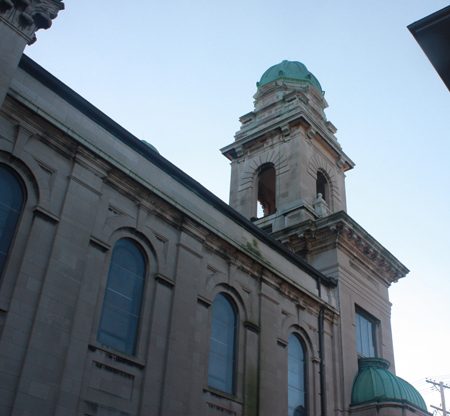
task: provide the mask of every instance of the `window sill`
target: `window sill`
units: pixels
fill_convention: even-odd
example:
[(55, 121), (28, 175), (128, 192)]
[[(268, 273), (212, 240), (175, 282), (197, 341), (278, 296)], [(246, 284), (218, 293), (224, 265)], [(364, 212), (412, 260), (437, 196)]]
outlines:
[(122, 362), (126, 364), (137, 368), (141, 370), (145, 368), (145, 364), (140, 360), (135, 357), (107, 346), (96, 341), (94, 342), (91, 341), (88, 346), (88, 349), (93, 352), (100, 351), (107, 356), (112, 359), (118, 362)]
[(361, 359), (372, 358), (382, 358), (377, 355), (371, 356), (370, 355), (368, 356), (363, 355), (358, 352), (357, 355), (357, 359), (363, 358)]
[(227, 393), (215, 388), (208, 386), (207, 386), (203, 388), (203, 392), (208, 392), (212, 394), (235, 402), (242, 405), (245, 404), (243, 400), (231, 394)]

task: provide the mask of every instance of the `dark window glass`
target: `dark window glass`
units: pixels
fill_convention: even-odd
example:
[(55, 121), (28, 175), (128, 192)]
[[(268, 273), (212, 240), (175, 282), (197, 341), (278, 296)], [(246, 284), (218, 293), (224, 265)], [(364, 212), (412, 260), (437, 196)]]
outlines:
[(21, 186), (13, 174), (4, 168), (0, 166), (0, 275), (1, 275), (4, 267), (13, 236), (14, 236), (23, 205), (24, 197)]
[(128, 239), (121, 239), (114, 245), (111, 261), (98, 333), (98, 341), (104, 344), (129, 354), (135, 354), (135, 345), (139, 321), (142, 293), (146, 269), (144, 257), (139, 247)]
[(236, 315), (233, 307), (223, 294), (218, 294), (213, 301), (210, 347), (208, 383), (210, 386), (230, 394), (234, 394), (235, 345), (236, 323)]
[(305, 378), (306, 374), (305, 369), (305, 359), (303, 347), (298, 338), (292, 333), (289, 338), (288, 351), (288, 416), (302, 416), (306, 415), (306, 387)]
[(359, 355), (366, 357), (376, 357), (376, 326), (377, 320), (364, 311), (358, 308), (356, 311), (356, 329), (357, 351)]

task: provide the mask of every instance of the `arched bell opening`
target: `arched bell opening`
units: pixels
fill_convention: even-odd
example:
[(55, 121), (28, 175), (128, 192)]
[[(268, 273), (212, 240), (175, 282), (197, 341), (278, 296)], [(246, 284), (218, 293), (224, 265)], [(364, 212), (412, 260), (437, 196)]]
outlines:
[(273, 165), (263, 165), (258, 173), (257, 180), (257, 217), (259, 218), (267, 216), (272, 214), (276, 212), (276, 171)]
[(330, 199), (329, 184), (327, 179), (325, 175), (320, 171), (317, 172), (316, 187), (316, 198), (320, 192), (322, 197), (329, 206), (330, 202)]

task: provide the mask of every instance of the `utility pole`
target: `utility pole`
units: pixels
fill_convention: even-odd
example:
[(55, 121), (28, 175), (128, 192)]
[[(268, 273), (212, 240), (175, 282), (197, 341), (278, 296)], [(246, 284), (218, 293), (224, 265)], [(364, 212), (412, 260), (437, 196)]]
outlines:
[(431, 405), (431, 407), (432, 407), (440, 411), (441, 411), (443, 416), (447, 416), (448, 414), (447, 410), (446, 409), (445, 401), (444, 388), (449, 388), (450, 390), (450, 386), (449, 386), (445, 384), (441, 381), (437, 382), (434, 380), (425, 379), (427, 380), (425, 381), (432, 384), (437, 388), (438, 385), (441, 396), (441, 404), (442, 408), (439, 408), (435, 406)]

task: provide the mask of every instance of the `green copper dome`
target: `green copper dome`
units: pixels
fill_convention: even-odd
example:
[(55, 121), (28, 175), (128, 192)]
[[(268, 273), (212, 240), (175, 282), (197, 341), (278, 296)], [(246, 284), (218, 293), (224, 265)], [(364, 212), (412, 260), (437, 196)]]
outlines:
[(153, 150), (159, 154), (159, 151), (151, 144), (145, 140), (141, 140), (143, 143)]
[(322, 89), (320, 83), (314, 75), (310, 73), (304, 64), (296, 61), (289, 61), (285, 60), (280, 63), (271, 67), (262, 75), (261, 80), (257, 83), (257, 87), (259, 88), (276, 80), (295, 83), (313, 85), (322, 93)]
[(354, 380), (352, 389), (351, 406), (373, 402), (405, 402), (419, 409), (427, 412), (427, 407), (421, 395), (412, 385), (388, 371), (390, 365), (389, 361), (378, 358), (364, 358), (358, 360), (359, 370)]

